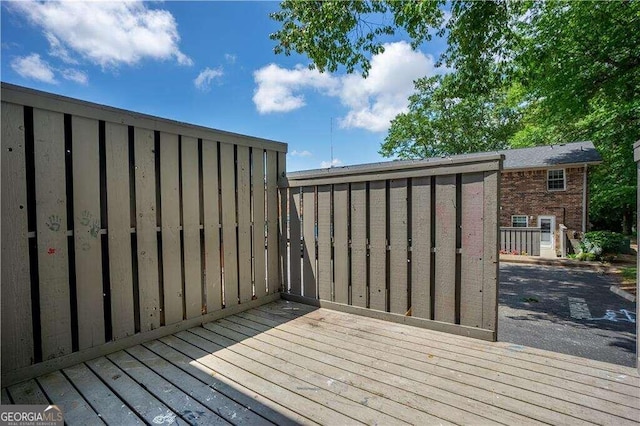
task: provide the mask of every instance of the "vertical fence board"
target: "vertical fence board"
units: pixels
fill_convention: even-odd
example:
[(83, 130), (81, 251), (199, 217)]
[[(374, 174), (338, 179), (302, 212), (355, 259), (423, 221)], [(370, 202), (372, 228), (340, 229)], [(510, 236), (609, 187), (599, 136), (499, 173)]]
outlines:
[(302, 295), (301, 289), (302, 285), (301, 280), (301, 227), (300, 223), (301, 207), (301, 199), (300, 188), (290, 188), (289, 193), (289, 209), (290, 245), (289, 249), (290, 279), (290, 293), (297, 295)]
[(68, 259), (66, 193), (65, 170), (65, 155), (63, 114), (34, 109), (34, 138), (36, 181), (38, 264), (40, 283), (40, 309), (42, 344), (42, 354), (44, 360), (70, 353), (72, 349)]
[(187, 319), (202, 315), (203, 311), (202, 292), (203, 294), (200, 236), (200, 197), (198, 139), (182, 136), (181, 141), (182, 177), (182, 195), (184, 264), (185, 314)]
[(355, 306), (366, 308), (368, 303), (367, 296), (367, 210), (366, 183), (361, 182), (351, 184), (351, 206), (350, 204), (351, 213), (351, 304)]
[(27, 211), (27, 194), (25, 160), (25, 139), (23, 106), (2, 102), (1, 124), (2, 128), (0, 141), (2, 150), (1, 205), (2, 225), (1, 229), (2, 251), (1, 261), (4, 266), (1, 270), (1, 301), (1, 329), (2, 341), (1, 350), (2, 372), (29, 365), (34, 361), (34, 345), (32, 325), (32, 312), (30, 278), (30, 260), (27, 234), (28, 230)]
[(434, 320), (455, 323), (456, 316), (455, 307), (456, 249), (456, 175), (451, 175), (436, 176), (435, 224), (436, 231), (435, 276), (435, 291)]
[(484, 216), (483, 218), (484, 178), (484, 173), (462, 174), (461, 203), (461, 247), (461, 263), (460, 324), (475, 327), (482, 327), (483, 307), (483, 294), (482, 281), (478, 278), (483, 276), (484, 235), (483, 230)]
[(236, 226), (236, 210), (235, 173), (234, 146), (226, 143), (220, 143), (221, 190), (223, 250), (224, 294), (224, 302), (225, 306), (232, 306), (238, 304), (238, 282), (237, 259)]
[(316, 254), (316, 250), (315, 233), (316, 229), (315, 218), (315, 209), (316, 205), (315, 198), (315, 187), (304, 187), (302, 191), (303, 221), (303, 289), (305, 297), (313, 298), (317, 298)]
[(370, 221), (369, 225), (370, 243), (369, 275), (370, 277), (369, 294), (370, 308), (375, 310), (386, 311), (387, 302), (386, 279), (386, 256), (387, 250), (386, 227), (386, 181), (372, 181), (370, 184)]
[(408, 256), (408, 233), (407, 188), (408, 182), (406, 179), (390, 180), (389, 199), (390, 217), (390, 245), (389, 298), (390, 312), (405, 315), (408, 309), (408, 266), (407, 262)]
[(156, 217), (156, 190), (155, 173), (154, 134), (151, 130), (136, 128), (134, 132), (135, 178), (136, 202), (136, 226), (138, 266), (139, 299), (140, 303), (140, 328), (142, 332), (152, 330), (160, 326), (159, 298), (159, 276), (158, 271)]
[(255, 292), (257, 298), (261, 298), (267, 294), (266, 279), (265, 229), (265, 180), (264, 157), (264, 150), (260, 149), (254, 148), (252, 152), (252, 174), (253, 196), (253, 246), (254, 268)]
[(431, 268), (431, 177), (426, 177), (412, 178), (412, 209), (411, 216), (412, 220), (411, 227), (412, 255), (411, 268), (411, 292), (412, 316), (427, 319), (431, 319), (431, 295), (430, 290)]
[(204, 261), (206, 300), (207, 312), (213, 312), (222, 308), (221, 273), (220, 266), (220, 221), (219, 198), (218, 165), (218, 142), (203, 140), (202, 151), (204, 222), (204, 245), (205, 252)]
[(164, 300), (164, 310), (165, 324), (172, 324), (183, 320), (183, 306), (181, 256), (180, 231), (180, 201), (179, 150), (178, 135), (162, 132), (160, 136), (160, 161), (161, 221), (162, 255)]
[[(279, 270), (279, 274), (282, 290), (280, 291), (287, 291), (288, 287), (288, 265), (287, 244), (288, 238), (287, 233), (288, 211), (287, 204), (288, 198), (287, 193), (287, 189), (283, 187), (280, 191), (279, 232), (279, 240), (280, 244), (279, 251), (279, 257), (280, 261)], [(278, 185), (279, 187), (284, 185), (286, 176), (286, 153), (280, 152), (278, 155), (278, 166), (277, 173)]]
[(99, 345), (105, 342), (104, 308), (102, 274), (102, 246), (99, 232), (101, 228), (100, 211), (100, 170), (98, 121), (80, 117), (72, 116), (73, 197), (74, 227), (78, 326), (78, 341), (80, 350)]
[(253, 295), (252, 275), (251, 234), (251, 206), (249, 147), (237, 146), (237, 167), (238, 227), (238, 259), (240, 302), (244, 303), (251, 300)]
[(497, 337), (497, 330), (499, 267), (498, 250), (497, 243), (499, 228), (500, 171), (484, 172), (484, 197), (483, 220), (484, 234), (483, 243), (484, 247), (483, 260), (483, 288), (482, 295), (483, 311), (482, 327), (489, 330), (494, 330)]
[(333, 222), (334, 244), (334, 296), (335, 302), (339, 303), (348, 304), (349, 300), (349, 261), (348, 238), (348, 216), (349, 212), (348, 201), (348, 184), (338, 184), (334, 186), (334, 215)]
[(319, 299), (332, 301), (332, 287), (331, 254), (331, 186), (328, 185), (318, 186), (317, 201), (318, 209), (317, 213), (318, 257), (317, 265), (318, 287), (318, 291)]
[(105, 140), (107, 191), (107, 208), (109, 263), (111, 299), (112, 335), (114, 340), (134, 334), (135, 328), (133, 294), (133, 280), (130, 223), (130, 188), (128, 139), (127, 126), (106, 122), (105, 127)]
[(267, 212), (267, 276), (269, 293), (273, 294), (279, 291), (280, 287), (278, 268), (279, 270), (278, 253), (279, 249), (278, 244), (278, 205), (277, 160), (278, 157), (277, 152), (268, 150), (266, 164), (266, 190)]

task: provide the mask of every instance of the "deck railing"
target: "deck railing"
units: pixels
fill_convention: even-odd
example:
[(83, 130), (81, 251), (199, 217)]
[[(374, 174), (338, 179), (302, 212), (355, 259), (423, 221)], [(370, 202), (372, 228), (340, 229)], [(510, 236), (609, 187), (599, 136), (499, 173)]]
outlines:
[(284, 277), (289, 277), (285, 297), (387, 319), (494, 340), (497, 317), (498, 234), (499, 179), (502, 157), (495, 155), (472, 155), (441, 159), (387, 163), (292, 173), (288, 174), (281, 191), (282, 209), (289, 212), (289, 223), (282, 223), (282, 229), (289, 230), (280, 252), (289, 254), (283, 259)]
[[(68, 365), (186, 327), (275, 299), (280, 288), (278, 265), (278, 200), (277, 177), (285, 168), (285, 144), (165, 120), (3, 84), (2, 98), (2, 385), (57, 367)], [(25, 372), (34, 363), (39, 367)]]
[(513, 253), (520, 254), (525, 254), (533, 256), (540, 256), (540, 246), (541, 228), (527, 227), (500, 227), (500, 250), (509, 254)]

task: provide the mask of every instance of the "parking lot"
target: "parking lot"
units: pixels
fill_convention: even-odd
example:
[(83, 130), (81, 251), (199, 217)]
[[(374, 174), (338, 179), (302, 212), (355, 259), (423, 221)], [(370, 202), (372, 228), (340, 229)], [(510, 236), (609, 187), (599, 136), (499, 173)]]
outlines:
[(636, 317), (634, 304), (608, 290), (615, 280), (612, 276), (584, 268), (574, 268), (502, 263), (500, 269), (500, 296), (498, 340), (564, 353), (627, 366), (634, 366), (636, 343), (635, 326)]

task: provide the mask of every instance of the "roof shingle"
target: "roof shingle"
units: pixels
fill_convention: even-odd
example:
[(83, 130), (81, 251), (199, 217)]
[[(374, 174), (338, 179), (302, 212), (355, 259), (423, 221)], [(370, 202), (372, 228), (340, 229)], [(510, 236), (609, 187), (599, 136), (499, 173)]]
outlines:
[(586, 141), (556, 145), (540, 146), (528, 148), (512, 149), (497, 151), (497, 153), (505, 155), (505, 159), (503, 165), (503, 169), (519, 169), (555, 166), (566, 164), (596, 164), (601, 163), (602, 159), (599, 153), (595, 148), (592, 142)]

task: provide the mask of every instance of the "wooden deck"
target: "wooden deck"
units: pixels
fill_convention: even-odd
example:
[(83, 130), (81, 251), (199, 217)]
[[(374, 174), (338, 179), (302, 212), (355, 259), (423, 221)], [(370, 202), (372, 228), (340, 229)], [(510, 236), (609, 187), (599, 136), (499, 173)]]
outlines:
[(160, 424), (164, 423), (219, 424), (401, 424), (532, 424), (539, 423), (576, 425), (590, 423), (616, 425), (637, 424), (640, 420), (640, 379), (635, 369), (504, 343), (491, 343), (283, 301), (261, 307), (43, 376), (2, 390), (2, 403), (54, 403), (62, 406), (68, 424)]

